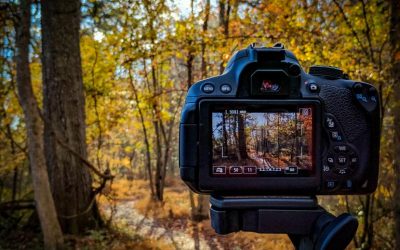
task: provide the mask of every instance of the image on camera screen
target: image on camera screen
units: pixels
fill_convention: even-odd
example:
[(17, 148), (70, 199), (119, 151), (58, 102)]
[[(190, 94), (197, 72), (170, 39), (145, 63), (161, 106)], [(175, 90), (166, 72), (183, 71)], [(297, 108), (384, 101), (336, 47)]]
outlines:
[(313, 107), (300, 107), (289, 111), (279, 112), (272, 111), (260, 112), (232, 109), (212, 112), (212, 150), (213, 154), (212, 163), (212, 176), (283, 176), (287, 177), (294, 176), (310, 176), (313, 171)]

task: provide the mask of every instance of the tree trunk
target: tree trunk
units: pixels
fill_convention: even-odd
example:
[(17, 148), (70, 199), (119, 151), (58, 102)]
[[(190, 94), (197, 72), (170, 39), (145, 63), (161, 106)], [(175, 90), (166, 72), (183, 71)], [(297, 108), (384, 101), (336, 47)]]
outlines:
[[(18, 166), (15, 166), (13, 170), (13, 174), (12, 191), (12, 196), (11, 200), (14, 201), (16, 200), (17, 192), (18, 174), (19, 171)], [(10, 139), (11, 150), (11, 154), (14, 156), (16, 154), (15, 145), (11, 128), (10, 124), (7, 124), (7, 133)], [(29, 26), (31, 25), (28, 25), (28, 33), (29, 31)], [(28, 60), (28, 64), (29, 66), (29, 62)]]
[(201, 221), (209, 218), (209, 208), (210, 207), (209, 202), (209, 195), (198, 195), (198, 201), (196, 214), (195, 218), (197, 221)]
[(189, 52), (186, 63), (187, 67), (187, 72), (188, 84), (187, 82), (188, 89), (192, 86), (193, 82), (193, 67), (194, 55), (193, 55), (191, 50), (192, 50), (190, 46), (191, 46), (191, 40), (189, 43)]
[(144, 136), (144, 140), (146, 149), (146, 167), (149, 180), (150, 189), (151, 193), (151, 195), (153, 198), (155, 193), (154, 191), (153, 184), (152, 169), (151, 164), (150, 145), (148, 133), (145, 123), (145, 120), (142, 108), (139, 105), (139, 97), (137, 91), (137, 90), (133, 81), (133, 77), (131, 72), (129, 69), (129, 74), (130, 84), (132, 88), (133, 93), (137, 107), (140, 119), (143, 132)]
[(206, 46), (205, 39), (208, 28), (208, 22), (210, 14), (210, 0), (206, 0), (206, 3), (204, 11), (204, 20), (202, 30), (203, 28), (203, 37), (201, 45), (201, 78), (203, 79), (207, 77), (207, 67), (205, 57), (205, 52)]
[(226, 127), (226, 117), (225, 113), (222, 113), (222, 121), (223, 137), (223, 144), (222, 155), (226, 157), (229, 153), (228, 146), (228, 135)]
[(171, 144), (173, 141), (173, 137), (175, 125), (175, 120), (180, 106), (183, 98), (183, 94), (180, 94), (177, 107), (174, 108), (176, 109), (172, 112), (173, 116), (172, 118), (167, 124), (168, 129), (167, 132), (164, 126), (164, 123), (160, 119), (160, 123), (162, 131), (165, 147), (164, 146), (163, 173), (162, 186), (162, 190), (164, 190), (166, 177), (167, 173), (167, 167), (168, 165), (172, 165), (174, 164), (170, 164), (171, 160), (172, 150)]
[[(239, 121), (239, 114), (237, 113), (232, 116), (232, 133), (234, 137), (234, 148), (237, 159), (240, 163), (242, 160), (242, 159), (239, 148), (239, 125), (238, 127)], [(237, 112), (239, 112), (238, 109)]]
[[(192, 208), (192, 219), (196, 221), (200, 221), (204, 219), (208, 218), (208, 200), (209, 200), (208, 196), (202, 195), (197, 195), (197, 206), (195, 206), (193, 194), (191, 192), (190, 196)], [(195, 58), (194, 54), (193, 46), (193, 42), (192, 38), (189, 38), (188, 43), (188, 55), (186, 60), (187, 72), (187, 82), (188, 90), (192, 86), (193, 82), (193, 63)], [(205, 79), (206, 73), (205, 50), (206, 47), (204, 37), (201, 43), (201, 77)], [(205, 8), (205, 19), (203, 23), (203, 36), (204, 36), (207, 31), (208, 27), (208, 22), (210, 10), (210, 0), (207, 0)], [(194, 2), (191, 1), (192, 16), (194, 16), (193, 6)], [(165, 165), (168, 162), (164, 162)], [(173, 124), (170, 125), (173, 126)]]
[[(222, 48), (225, 48), (227, 44), (227, 40), (229, 36), (229, 25), (231, 10), (231, 5), (229, 0), (219, 0), (219, 26), (220, 26), (222, 30), (224, 35), (224, 39), (222, 43)], [(224, 70), (224, 64), (226, 59), (224, 59), (224, 55), (222, 54), (221, 58), (220, 67), (219, 72), (220, 70), (220, 74), (222, 74)]]
[(245, 119), (244, 114), (239, 114), (238, 112), (238, 131), (239, 151), (241, 159), (247, 159), (246, 141), (245, 126)]
[(400, 249), (400, 2), (397, 0), (392, 0), (391, 3), (390, 34), (389, 34), (392, 53), (392, 68), (393, 90), (393, 98), (392, 98), (394, 106), (392, 110), (394, 118), (394, 139), (393, 143), (394, 147), (393, 158), (394, 156), (395, 180), (395, 192), (394, 196), (395, 222), (396, 249)]
[(53, 1), (41, 1), (42, 21), (42, 30), (43, 94), (43, 102), (45, 125), (44, 137), (46, 158), (51, 187), (60, 222), (65, 233), (79, 234), (96, 223), (97, 212), (92, 191), (92, 179), (88, 169), (81, 160), (73, 155), (69, 149), (56, 142), (61, 141), (66, 144), (83, 158), (87, 158), (85, 127), (85, 104), (82, 75), (79, 37), (80, 19), (80, 9), (81, 5), (79, 0), (64, 1), (60, 0)]
[[(195, 58), (194, 54), (193, 43), (193, 37), (192, 39), (191, 35), (188, 35), (187, 39), (188, 53), (186, 60), (187, 72), (187, 83), (188, 89), (190, 88), (193, 83), (193, 63)], [(191, 0), (191, 18), (194, 18), (194, 2), (195, 1)]]
[[(152, 104), (153, 112), (153, 123), (154, 133), (156, 148), (156, 170), (154, 178), (155, 184), (155, 189), (156, 197), (158, 201), (163, 201), (163, 184), (162, 186), (163, 178), (163, 164), (162, 149), (161, 126), (159, 106), (158, 97), (153, 98), (153, 106)], [(151, 72), (153, 87), (153, 92), (154, 94), (158, 93), (159, 89), (156, 73), (156, 69), (154, 65), (154, 56), (151, 59)]]
[(57, 214), (50, 188), (44, 153), (43, 136), (43, 126), (39, 111), (39, 107), (34, 95), (31, 83), (31, 78), (29, 64), (30, 21), (31, 17), (30, 13), (31, 9), (29, 0), (21, 0), (20, 17), (16, 32), (16, 43), (17, 53), (16, 57), (17, 73), (17, 84), (19, 101), (23, 109), (27, 132), (27, 137), (32, 179), (36, 208), (39, 217), (44, 239), (44, 245), (46, 249), (58, 249), (62, 248), (63, 242), (63, 237), (61, 229), (57, 219)]
[[(159, 153), (157, 153), (156, 166), (155, 180), (156, 194), (157, 201), (163, 201), (163, 188), (162, 183), (163, 177), (162, 168), (163, 170), (162, 163), (161, 147), (160, 140), (156, 138), (157, 142), (157, 152), (161, 152)], [(156, 135), (157, 138), (160, 137), (159, 132), (159, 128), (155, 127), (155, 131)], [(155, 125), (159, 126), (158, 125), (157, 122)]]

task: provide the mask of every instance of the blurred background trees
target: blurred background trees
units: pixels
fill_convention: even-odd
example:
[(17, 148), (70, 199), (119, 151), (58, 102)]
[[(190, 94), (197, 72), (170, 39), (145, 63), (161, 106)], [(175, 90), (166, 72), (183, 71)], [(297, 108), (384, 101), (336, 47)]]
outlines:
[[(57, 129), (74, 148), (100, 175), (96, 173), (64, 147), (56, 146), (45, 140), (48, 163), (54, 155), (65, 155), (64, 165), (84, 171), (91, 189), (101, 191), (107, 185), (101, 175), (105, 173), (130, 180), (145, 180), (152, 199), (162, 204), (165, 200), (165, 188), (167, 180), (178, 178), (178, 127), (180, 111), (187, 89), (198, 80), (221, 73), (233, 52), (255, 42), (270, 45), (279, 41), (295, 53), (305, 69), (314, 64), (334, 65), (341, 68), (353, 78), (374, 84), (380, 91), (382, 102), (381, 170), (378, 190), (372, 195), (357, 197), (325, 197), (320, 200), (334, 213), (348, 211), (358, 216), (361, 225), (353, 246), (364, 249), (373, 248), (394, 249), (400, 245), (399, 180), (400, 117), (399, 102), (399, 1), (366, 0), (352, 1), (236, 0), (146, 1), (88, 1), (81, 2), (80, 46), (85, 115), (72, 105), (80, 101), (73, 101), (74, 85), (55, 87), (56, 96), (48, 87), (49, 79), (56, 79), (51, 75), (41, 75), (52, 67), (57, 68), (57, 62), (48, 61), (47, 53), (64, 53), (55, 47), (49, 51), (40, 30), (49, 27), (45, 9), (41, 9), (38, 2), (32, 2), (29, 53), (32, 87), (39, 107), (45, 111), (44, 119), (54, 120)], [(18, 102), (17, 93), (16, 34), (19, 1), (0, 2), (0, 190), (0, 236), (35, 220), (36, 214), (33, 209), (32, 163), (28, 160), (28, 142), (26, 135), (28, 120)], [(85, 209), (91, 201), (88, 194), (78, 209), (57, 205), (57, 199), (72, 205), (66, 196), (54, 197), (60, 221)], [(208, 200), (190, 193), (193, 218), (204, 219), (208, 212)], [(48, 97), (57, 102), (72, 101), (67, 106), (71, 113), (68, 117), (81, 117), (70, 120), (50, 107)], [(68, 180), (68, 176), (55, 168), (49, 171), (53, 190), (60, 182)], [(61, 77), (72, 78), (78, 63), (71, 60), (67, 67), (57, 70)], [(52, 22), (53, 28), (61, 32), (72, 24)], [(77, 126), (86, 125), (86, 131), (76, 127), (70, 131), (68, 126), (61, 126), (69, 122)], [(78, 132), (85, 135), (86, 140), (73, 141), (73, 134)], [(65, 36), (58, 42), (70, 44)], [(50, 129), (45, 127), (45, 134), (52, 137)], [(68, 7), (58, 6), (68, 13)], [(70, 52), (77, 61), (78, 54)]]

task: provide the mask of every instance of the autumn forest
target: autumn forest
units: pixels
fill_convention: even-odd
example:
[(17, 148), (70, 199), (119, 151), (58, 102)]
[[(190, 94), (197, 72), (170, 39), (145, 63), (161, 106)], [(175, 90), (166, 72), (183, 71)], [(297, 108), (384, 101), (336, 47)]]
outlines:
[[(270, 46), (279, 41), (295, 54), (306, 71), (313, 65), (330, 65), (342, 68), (352, 79), (372, 83), (379, 91), (381, 102), (381, 137), (379, 181), (377, 191), (370, 195), (318, 197), (320, 204), (333, 214), (350, 213), (357, 217), (359, 224), (358, 230), (348, 249), (400, 249), (400, 0), (270, 0), (139, 0), (135, 1), (55, 0), (6, 0), (0, 2), (0, 249), (294, 249), (287, 235), (261, 234), (241, 232), (220, 236), (211, 229), (209, 215), (209, 197), (193, 193), (180, 179), (178, 153), (180, 114), (188, 88), (200, 80), (221, 74), (232, 54), (254, 42)], [(310, 168), (312, 144), (310, 119), (298, 112), (276, 113), (239, 113), (215, 113), (213, 160), (216, 165), (234, 161), (242, 164), (286, 166), (295, 165), (305, 170)], [(271, 124), (280, 129), (270, 130)]]

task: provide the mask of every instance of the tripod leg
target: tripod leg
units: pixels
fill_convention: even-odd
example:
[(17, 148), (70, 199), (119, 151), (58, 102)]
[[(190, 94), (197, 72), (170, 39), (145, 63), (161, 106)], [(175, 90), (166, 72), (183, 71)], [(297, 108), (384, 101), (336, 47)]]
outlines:
[(295, 247), (296, 250), (308, 250), (313, 249), (314, 245), (312, 241), (309, 237), (302, 235), (288, 235), (292, 243)]

